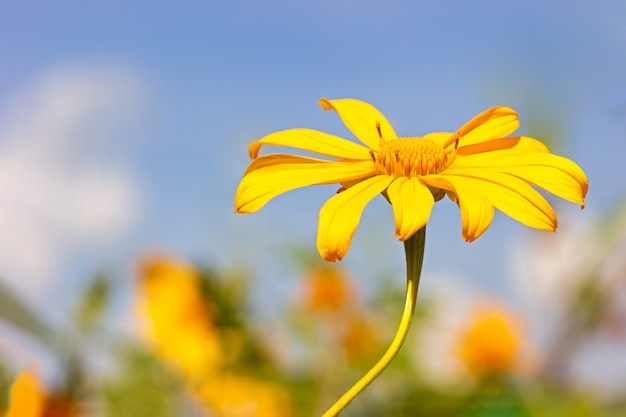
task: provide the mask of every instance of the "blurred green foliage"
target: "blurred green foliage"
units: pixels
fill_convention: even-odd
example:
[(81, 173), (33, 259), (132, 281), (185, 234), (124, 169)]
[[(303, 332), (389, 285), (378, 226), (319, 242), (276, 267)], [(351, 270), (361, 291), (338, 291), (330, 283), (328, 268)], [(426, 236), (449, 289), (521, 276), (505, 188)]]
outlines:
[[(145, 325), (137, 314), (125, 318), (125, 327), (108, 319), (119, 305), (115, 305), (116, 281), (104, 274), (96, 274), (86, 285), (68, 322), (56, 330), (5, 287), (0, 287), (0, 318), (16, 331), (24, 333), (56, 358), (57, 371), (52, 378), (44, 378), (49, 407), (55, 406), (55, 416), (141, 417), (200, 416), (317, 416), (372, 365), (385, 348), (397, 325), (403, 299), (399, 286), (388, 285), (371, 300), (363, 301), (344, 270), (304, 258), (299, 267), (302, 291), (285, 301), (284, 316), (273, 322), (259, 325), (249, 296), (253, 275), (201, 266), (187, 267), (162, 296), (177, 296), (186, 290), (176, 284), (187, 275), (197, 273), (197, 281), (191, 281), (204, 307), (200, 310), (190, 304), (168, 304), (167, 298), (161, 299), (162, 307), (191, 309), (166, 340), (152, 339), (144, 334)], [(451, 310), (454, 305), (427, 297), (420, 298), (411, 337), (387, 371), (341, 414), (345, 416), (464, 416), (468, 417), (583, 416), (626, 416), (626, 395), (604, 397), (569, 383), (567, 368), (572, 365), (575, 352), (590, 338), (607, 328), (616, 333), (614, 301), (625, 278), (622, 274), (607, 280), (602, 265), (619, 257), (620, 244), (626, 239), (622, 204), (595, 225), (603, 244), (590, 269), (582, 268), (571, 289), (563, 292), (564, 314), (547, 352), (532, 369), (521, 372), (512, 366), (502, 371), (501, 362), (491, 373), (479, 374), (466, 370), (447, 383), (435, 383), (426, 370), (430, 358), (422, 358), (418, 350), (425, 329), (432, 324), (440, 304)], [(175, 346), (187, 331), (218, 337), (221, 355), (212, 369), (190, 371), (179, 364), (171, 352), (184, 355), (189, 345), (163, 353), (162, 345)], [(0, 362), (0, 409), (8, 408), (11, 385), (17, 372), (8, 356)], [(514, 347), (488, 347), (485, 351), (505, 355), (504, 360), (517, 353)], [(139, 273), (136, 297), (138, 306), (147, 295), (140, 283), (147, 278)], [(209, 391), (230, 382), (233, 387), (214, 398)], [(459, 362), (459, 357), (440, 346), (444, 361)], [(502, 343), (500, 336), (483, 339), (485, 344)], [(136, 330), (135, 334), (119, 330), (123, 327)], [(277, 413), (275, 404), (288, 404)], [(245, 409), (246, 401), (257, 405)], [(464, 333), (455, 335), (458, 344)], [(233, 401), (230, 408), (224, 408), (227, 401)], [(280, 400), (267, 400), (275, 394)]]

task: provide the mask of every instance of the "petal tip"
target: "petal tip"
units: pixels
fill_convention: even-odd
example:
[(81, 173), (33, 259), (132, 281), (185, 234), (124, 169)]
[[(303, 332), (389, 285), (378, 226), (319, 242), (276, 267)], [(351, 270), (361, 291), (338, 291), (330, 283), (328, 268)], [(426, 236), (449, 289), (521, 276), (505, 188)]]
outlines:
[(396, 231), (396, 232), (394, 235), (394, 239), (397, 238), (400, 242), (404, 242), (414, 235), (414, 233), (409, 235), (405, 234), (401, 234), (400, 231)]
[(336, 251), (331, 250), (327, 247), (322, 247), (318, 245), (318, 251), (323, 260), (327, 262), (332, 262), (341, 261), (343, 257)]
[(258, 158), (259, 152), (262, 146), (262, 145), (257, 142), (259, 141), (256, 141), (251, 144), (250, 145), (248, 149), (249, 157), (253, 160)]
[(248, 207), (248, 203), (242, 203), (240, 202), (239, 204), (235, 204), (234, 213), (235, 214), (239, 214), (241, 215), (253, 213), (255, 210)]
[(463, 234), (462, 239), (467, 243), (471, 243), (476, 240), (479, 236), (471, 235), (472, 236), (464, 235)]
[(341, 259), (343, 258), (337, 255), (338, 254), (331, 253), (327, 253), (321, 256), (327, 262), (334, 262), (343, 260)]
[(325, 98), (321, 98), (318, 100), (318, 104), (322, 107), (322, 109), (326, 111), (328, 110), (332, 110), (333, 108), (333, 107), (329, 100)]

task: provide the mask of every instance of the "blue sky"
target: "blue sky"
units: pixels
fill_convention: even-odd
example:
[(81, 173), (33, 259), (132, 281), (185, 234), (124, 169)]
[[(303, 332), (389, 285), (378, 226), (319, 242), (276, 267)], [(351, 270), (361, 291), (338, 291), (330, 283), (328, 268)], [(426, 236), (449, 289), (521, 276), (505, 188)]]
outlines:
[[(0, 154), (3, 158), (5, 203), (15, 207), (0, 212), (0, 225), (6, 228), (0, 246), (9, 255), (0, 258), (2, 278), (26, 294), (34, 281), (44, 288), (35, 298), (68, 293), (99, 267), (130, 273), (136, 257), (155, 248), (201, 262), (259, 268), (259, 298), (284, 296), (294, 281), (293, 268), (275, 266), (289, 258), (281, 251), (296, 244), (314, 253), (317, 212), (334, 187), (298, 190), (276, 199), (256, 215), (233, 216), (233, 194), (247, 164), (247, 144), (272, 131), (303, 126), (350, 137), (336, 115), (320, 110), (317, 98), (356, 97), (373, 103), (388, 117), (400, 135), (414, 135), (454, 129), (479, 112), (494, 105), (505, 104), (520, 111), (521, 132), (550, 142), (554, 150), (578, 162), (589, 175), (591, 185), (586, 211), (557, 202), (557, 212), (572, 212), (573, 223), (597, 216), (626, 193), (626, 177), (622, 173), (626, 142), (626, 5), (620, 1), (525, 1), (341, 1), (293, 2), (272, 0), (219, 2), (189, 1), (175, 5), (154, 1), (56, 2), (4, 1), (0, 9)], [(506, 277), (511, 242), (533, 232), (500, 215), (488, 232), (471, 246), (461, 241), (458, 209), (448, 201), (438, 204), (428, 228), (426, 274), (460, 275), (496, 292), (511, 292)], [(392, 213), (382, 198), (367, 208), (344, 266), (363, 273), (362, 283), (376, 281), (378, 273), (403, 271), (402, 245), (393, 239)], [(50, 199), (63, 201), (50, 209), (24, 210), (21, 200), (25, 186), (50, 191)], [(28, 182), (29, 165), (47, 168)], [(57, 126), (61, 140), (50, 141), (45, 132)], [(45, 182), (61, 171), (58, 182)]]

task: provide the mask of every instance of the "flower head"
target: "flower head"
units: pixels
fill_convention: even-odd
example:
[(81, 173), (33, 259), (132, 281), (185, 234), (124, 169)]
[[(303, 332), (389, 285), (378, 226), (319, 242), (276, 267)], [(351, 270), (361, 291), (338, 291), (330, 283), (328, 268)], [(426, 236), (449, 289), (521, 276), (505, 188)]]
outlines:
[(281, 387), (255, 378), (236, 374), (227, 370), (229, 356), (238, 350), (232, 343), (233, 337), (226, 339), (215, 321), (215, 311), (209, 300), (203, 298), (200, 287), (202, 274), (191, 265), (172, 256), (148, 256), (141, 261), (139, 287), (141, 297), (138, 304), (139, 311), (146, 318), (147, 330), (146, 335), (154, 344), (161, 358), (178, 366), (186, 380), (191, 391), (209, 411), (210, 415), (229, 416), (292, 416), (289, 393)]
[[(550, 153), (545, 145), (533, 138), (522, 136), (506, 137), (518, 128), (517, 112), (507, 107), (494, 107), (483, 112), (452, 133), (430, 133), (420, 137), (401, 138), (381, 113), (368, 103), (353, 99), (328, 100), (320, 99), (319, 103), (324, 110), (335, 110), (348, 128), (363, 145), (332, 135), (309, 129), (292, 129), (273, 133), (251, 144), (249, 150), (252, 162), (247, 169), (236, 193), (235, 211), (242, 214), (255, 212), (277, 195), (303, 186), (323, 184), (340, 184), (339, 192), (328, 200), (320, 210), (317, 246), (322, 257), (328, 261), (341, 260), (347, 252), (365, 206), (377, 195), (382, 193), (392, 205), (396, 226), (395, 236), (404, 242), (425, 225), (429, 218), (433, 204), (445, 195), (458, 204), (461, 215), (463, 240), (474, 241), (491, 225), (495, 208), (530, 227), (552, 231), (556, 229), (557, 219), (552, 207), (534, 187), (539, 187), (567, 200), (582, 205), (589, 185), (584, 172), (570, 160)], [(324, 159), (288, 154), (271, 154), (259, 156), (260, 148), (267, 146), (286, 146), (332, 158)]]
[(291, 401), (288, 392), (281, 386), (268, 382), (234, 374), (226, 373), (199, 384), (198, 390), (201, 397), (215, 414), (210, 415), (234, 417), (246, 417), (250, 416), (261, 417), (289, 417), (293, 415)]
[(52, 416), (79, 417), (85, 414), (83, 412), (86, 404), (80, 402), (78, 398), (71, 393), (50, 391), (44, 386), (36, 372), (32, 369), (23, 369), (17, 376), (11, 388), (9, 399), (10, 404), (8, 409), (4, 415), (7, 417), (43, 417)]
[(466, 329), (460, 340), (459, 353), (462, 360), (471, 374), (480, 377), (501, 374), (514, 370), (518, 363), (520, 352), (524, 343), (521, 326), (510, 313), (499, 307), (483, 305), (475, 309), (472, 314)]
[(33, 371), (29, 370), (23, 370), (17, 377), (12, 387), (10, 395), (10, 406), (6, 414), (7, 417), (38, 417), (43, 416), (46, 407), (47, 395), (46, 391)]
[(304, 282), (304, 291), (303, 304), (308, 311), (315, 313), (341, 314), (352, 307), (354, 303), (355, 291), (345, 273), (341, 271), (325, 266), (321, 266), (313, 269), (307, 276)]
[(200, 293), (200, 275), (192, 266), (173, 258), (154, 256), (141, 261), (140, 297), (138, 305), (139, 312), (146, 318), (146, 337), (153, 341), (160, 357), (178, 364), (185, 375), (191, 378), (198, 378), (215, 372), (221, 362), (223, 354), (220, 344), (218, 330), (213, 323), (208, 306)]

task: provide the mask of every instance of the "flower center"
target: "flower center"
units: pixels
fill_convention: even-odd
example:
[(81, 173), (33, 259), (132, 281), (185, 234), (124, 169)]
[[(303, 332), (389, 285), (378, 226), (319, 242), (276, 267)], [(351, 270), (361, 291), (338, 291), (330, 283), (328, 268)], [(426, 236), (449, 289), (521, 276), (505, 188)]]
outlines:
[(380, 148), (377, 154), (372, 153), (376, 169), (379, 173), (384, 174), (391, 175), (395, 177), (413, 177), (421, 175), (436, 174), (444, 170), (448, 164), (448, 155), (442, 146), (428, 139), (416, 137), (414, 138), (400, 138), (387, 141), (381, 140)]

